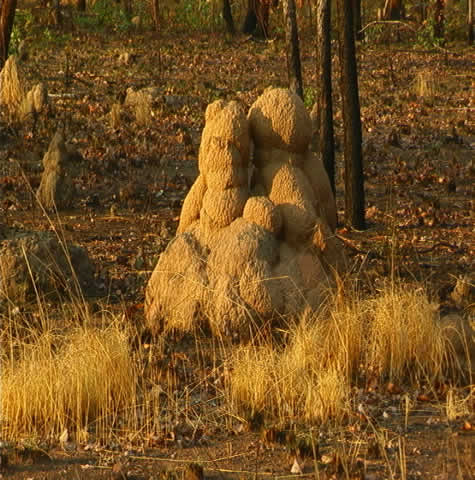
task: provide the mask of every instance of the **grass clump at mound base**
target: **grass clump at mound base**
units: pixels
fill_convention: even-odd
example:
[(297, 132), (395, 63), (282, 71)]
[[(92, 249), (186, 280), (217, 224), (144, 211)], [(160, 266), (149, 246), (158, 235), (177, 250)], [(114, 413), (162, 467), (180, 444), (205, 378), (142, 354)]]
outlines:
[(239, 410), (265, 413), (268, 418), (282, 423), (305, 421), (320, 423), (332, 422), (340, 423), (350, 411), (352, 386), (367, 385), (375, 376), (378, 383), (391, 382), (412, 387), (448, 380), (457, 381), (464, 373), (448, 341), (447, 333), (441, 325), (435, 308), (423, 290), (392, 286), (369, 299), (358, 299), (356, 295), (337, 299), (332, 306), (319, 313), (305, 313), (298, 323), (289, 328), (286, 346), (246, 346), (237, 350), (231, 361), (228, 394), (231, 405)]

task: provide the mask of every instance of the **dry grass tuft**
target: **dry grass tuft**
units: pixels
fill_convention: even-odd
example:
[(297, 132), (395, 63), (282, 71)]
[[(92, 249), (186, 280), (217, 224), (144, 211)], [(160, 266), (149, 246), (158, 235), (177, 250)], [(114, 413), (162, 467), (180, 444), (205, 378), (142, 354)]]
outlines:
[(135, 107), (135, 115), (138, 125), (145, 127), (151, 125), (152, 115), (152, 111), (150, 95), (143, 92), (137, 92), (137, 95)]
[(127, 333), (113, 325), (102, 331), (94, 328), (78, 328), (66, 337), (62, 337), (49, 331), (38, 336), (33, 343), (21, 343), (4, 352), (2, 371), (2, 402), (3, 438), (17, 439), (23, 436), (39, 436), (56, 439), (65, 428), (78, 435), (83, 431), (107, 437), (125, 417), (125, 409), (134, 404), (136, 393), (136, 379), (134, 362), (130, 354)]
[(343, 299), (335, 298), (334, 304), (323, 311), (314, 314), (306, 312), (298, 322), (289, 328), (289, 339), (285, 346), (250, 346), (239, 349), (232, 359), (228, 387), (229, 400), (234, 408), (266, 413), (269, 417), (282, 423), (302, 420), (319, 423), (340, 422), (348, 411), (350, 386), (360, 383), (364, 384), (376, 375), (381, 383), (387, 381), (417, 385), (421, 382), (432, 382), (449, 378), (457, 380), (462, 374), (438, 320), (435, 309), (423, 290), (392, 286), (370, 299), (358, 299), (356, 293)]
[(439, 325), (436, 313), (439, 306), (432, 304), (423, 289), (413, 289), (406, 286), (390, 286), (375, 297), (362, 302), (362, 307), (366, 310), (367, 322), (367, 345), (365, 355), (365, 364), (394, 382), (400, 382), (407, 378), (414, 383), (423, 380), (433, 381), (446, 374), (453, 374), (450, 353), (447, 349), (444, 335)]
[(120, 103), (114, 103), (111, 108), (110, 114), (109, 115), (110, 123), (112, 128), (116, 129), (120, 128), (121, 122), (121, 108), (122, 108)]
[(239, 349), (232, 360), (232, 375), (230, 379), (230, 402), (235, 407), (246, 406), (257, 412), (265, 411), (283, 424), (292, 419), (323, 423), (331, 419), (337, 422), (341, 421), (346, 411), (350, 384), (350, 375), (354, 361), (359, 358), (359, 344), (351, 340), (361, 338), (359, 321), (349, 323), (348, 311), (343, 310), (325, 320), (309, 312), (305, 312), (299, 324), (292, 326), (289, 330), (289, 340), (286, 346), (279, 348), (268, 345), (261, 347), (250, 346)]
[(17, 61), (15, 56), (10, 56), (7, 60), (0, 74), (0, 104), (5, 105), (8, 115), (8, 120), (11, 122), (22, 120), (24, 114), (22, 106), (25, 96), (24, 88), (22, 82), (22, 76), (18, 66)]
[(420, 97), (429, 100), (433, 98), (436, 93), (437, 89), (436, 82), (433, 72), (421, 72), (417, 75), (416, 82), (416, 94)]

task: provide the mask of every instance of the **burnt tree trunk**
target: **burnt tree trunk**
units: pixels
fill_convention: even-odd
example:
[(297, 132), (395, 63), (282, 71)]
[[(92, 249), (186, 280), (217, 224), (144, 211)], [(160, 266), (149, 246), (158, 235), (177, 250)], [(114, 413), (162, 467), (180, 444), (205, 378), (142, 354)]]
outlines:
[(474, 41), (474, 25), (475, 27), (474, 20), (474, 0), (468, 0), (468, 41), (469, 45), (473, 45)]
[(299, 46), (299, 42), (296, 12), (295, 0), (282, 0), (285, 29), (286, 52), (287, 62), (287, 67), (289, 82), (289, 89), (298, 95), (303, 99), (303, 86)]
[(231, 9), (230, 0), (223, 0), (223, 13), (222, 11), (224, 22), (225, 20), (226, 27), (228, 31), (231, 35), (235, 35), (235, 27)]
[(318, 0), (317, 5), (317, 66), (319, 86), (318, 111), (318, 115), (320, 148), (324, 165), (330, 181), (333, 192), (335, 195), (335, 165), (334, 142), (333, 117), (332, 92), (332, 69), (331, 46), (331, 0)]
[(2, 0), (0, 7), (0, 70), (2, 69), (8, 57), (9, 46), (11, 34), (13, 26), (17, 2), (17, 0)]
[(126, 17), (126, 18), (130, 20), (132, 17), (132, 0), (123, 0), (123, 10)]
[(359, 40), (363, 40), (364, 36), (364, 32), (360, 31), (362, 30), (362, 21), (361, 4), (361, 0), (352, 0), (353, 16), (355, 32), (356, 39)]
[(356, 56), (351, 0), (337, 0), (338, 12), (341, 83), (341, 89), (344, 129), (345, 184), (345, 223), (357, 229), (365, 229), (365, 202), (363, 168), (362, 137)]
[(248, 0), (248, 4), (246, 16), (242, 28), (242, 32), (246, 34), (251, 34), (257, 37), (264, 38), (268, 38), (268, 33), (270, 2), (269, 0)]
[(255, 0), (248, 0), (248, 4), (246, 16), (242, 28), (242, 32), (249, 35), (253, 34), (256, 28), (257, 24), (257, 18), (255, 8)]
[(386, 20), (400, 20), (404, 18), (404, 9), (403, 0), (386, 0), (384, 7), (383, 14), (383, 18)]
[(434, 5), (434, 13), (433, 17), (434, 27), (434, 36), (437, 38), (444, 38), (444, 20), (445, 22), (444, 12), (445, 0), (435, 0)]

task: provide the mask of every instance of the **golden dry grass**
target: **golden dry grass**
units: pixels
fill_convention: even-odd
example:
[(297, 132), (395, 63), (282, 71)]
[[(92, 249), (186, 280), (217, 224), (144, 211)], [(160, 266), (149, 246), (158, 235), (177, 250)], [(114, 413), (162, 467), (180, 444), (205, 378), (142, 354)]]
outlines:
[(24, 117), (23, 107), (23, 103), (25, 96), (25, 92), (22, 83), (22, 76), (15, 56), (10, 56), (7, 60), (0, 74), (0, 104), (4, 105), (8, 114), (8, 120), (11, 122), (20, 120)]
[(126, 410), (135, 404), (136, 392), (136, 369), (129, 349), (127, 333), (113, 324), (103, 330), (92, 328), (76, 328), (65, 336), (48, 330), (27, 342), (10, 343), (10, 349), (3, 350), (1, 399), (2, 407), (2, 434), (4, 438), (13, 439), (25, 436), (56, 438), (65, 428), (77, 432), (89, 432), (106, 436), (131, 414)]
[[(352, 387), (365, 384), (376, 376), (379, 383), (392, 382), (409, 388), (432, 382), (461, 378), (461, 363), (455, 361), (455, 353), (447, 341), (447, 331), (439, 324), (437, 312), (423, 289), (392, 285), (370, 298), (359, 298), (354, 291), (344, 296), (341, 289), (331, 302), (318, 312), (308, 311), (288, 327), (285, 342), (269, 341), (230, 348), (216, 344), (211, 353), (217, 366), (227, 356), (225, 381), (221, 394), (223, 411), (265, 413), (266, 422), (279, 423), (341, 424), (355, 407), (352, 403)], [(67, 427), (73, 439), (82, 440), (91, 436), (106, 441), (113, 436), (144, 439), (168, 428), (163, 413), (165, 398), (166, 410), (186, 412), (185, 385), (178, 386), (176, 380), (164, 383), (160, 380), (169, 370), (147, 369), (145, 350), (131, 351), (133, 331), (114, 316), (103, 321), (104, 327), (76, 326), (68, 317), (87, 316), (86, 310), (72, 306), (73, 312), (63, 311), (63, 328), (54, 327), (44, 305), (43, 318), (37, 327), (28, 326), (22, 331), (13, 327), (20, 319), (12, 313), (7, 320), (11, 326), (3, 330), (1, 359), (2, 377), (1, 401), (2, 411), (2, 437), (11, 440), (27, 437), (58, 438)], [(467, 406), (464, 399), (448, 395), (445, 411), (449, 417)], [(205, 379), (190, 377), (187, 382), (191, 385), (206, 384)], [(196, 349), (209, 348), (197, 339)], [(91, 319), (84, 318), (84, 325), (91, 325)], [(154, 359), (162, 354), (154, 348)]]
[(391, 286), (372, 299), (368, 299), (362, 303), (365, 308), (368, 321), (366, 333), (368, 337), (365, 350), (365, 363), (367, 367), (371, 367), (391, 381), (400, 382), (407, 377), (414, 382), (424, 380), (433, 381), (440, 378), (447, 373), (453, 373), (450, 352), (446, 350), (445, 338), (438, 322), (437, 312), (438, 306), (431, 303), (425, 292), (422, 288), (413, 288), (407, 286)]
[(437, 91), (437, 86), (435, 78), (432, 72), (422, 72), (417, 75), (416, 82), (416, 94), (420, 97), (429, 100), (433, 98)]
[(110, 124), (114, 129), (118, 129), (121, 125), (121, 104), (119, 103), (114, 103), (111, 108), (110, 115), (109, 120), (110, 118)]
[(420, 384), (459, 378), (463, 373), (447, 341), (446, 333), (439, 323), (436, 308), (429, 300), (424, 290), (401, 285), (392, 285), (371, 298), (360, 299), (355, 295), (350, 295), (342, 300), (337, 298), (331, 307), (316, 313), (306, 313), (298, 323), (289, 328), (289, 340), (285, 348), (268, 345), (263, 347), (249, 346), (238, 349), (231, 361), (232, 374), (229, 378), (229, 400), (233, 408), (256, 412), (265, 412), (268, 417), (280, 421), (340, 422), (348, 411), (351, 387), (359, 382), (365, 383), (375, 376), (379, 382), (392, 382), (415, 387)]
[(135, 106), (135, 115), (137, 124), (143, 127), (149, 126), (151, 122), (152, 118), (152, 108), (151, 103), (150, 96), (145, 93), (141, 92), (137, 92), (137, 100)]

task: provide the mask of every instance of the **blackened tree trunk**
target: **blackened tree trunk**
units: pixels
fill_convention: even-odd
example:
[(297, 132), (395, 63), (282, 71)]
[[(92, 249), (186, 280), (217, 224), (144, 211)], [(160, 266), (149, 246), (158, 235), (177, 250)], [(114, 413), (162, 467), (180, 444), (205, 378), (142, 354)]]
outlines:
[(333, 115), (332, 96), (332, 69), (331, 46), (331, 0), (318, 0), (317, 7), (317, 66), (319, 85), (319, 96), (318, 100), (320, 149), (324, 165), (328, 175), (334, 195), (335, 193), (335, 168), (334, 145)]
[(132, 0), (123, 0), (123, 10), (126, 17), (126, 18), (130, 20), (132, 17)]
[(435, 0), (434, 5), (434, 14), (433, 18), (434, 26), (434, 36), (437, 38), (444, 38), (444, 28), (445, 18), (444, 14), (445, 0)]
[(256, 28), (257, 24), (257, 17), (255, 7), (255, 0), (248, 0), (248, 4), (246, 16), (243, 25), (242, 32), (249, 35), (253, 34)]
[(358, 40), (363, 40), (364, 36), (364, 32), (360, 31), (362, 30), (362, 21), (361, 4), (361, 0), (352, 0), (353, 15), (355, 32), (356, 38)]
[(228, 32), (232, 35), (236, 34), (235, 33), (235, 29), (234, 22), (231, 9), (230, 0), (223, 0), (223, 18), (225, 22)]
[(2, 69), (8, 57), (10, 39), (14, 21), (17, 2), (17, 0), (1, 0), (0, 9), (0, 70)]
[(365, 204), (362, 149), (362, 136), (358, 84), (356, 56), (351, 0), (337, 0), (338, 11), (341, 82), (341, 90), (343, 111), (344, 129), (345, 184), (345, 220), (346, 224), (358, 229), (365, 229)]
[(468, 41), (469, 45), (473, 45), (474, 41), (474, 29), (475, 25), (474, 20), (474, 0), (468, 0)]
[(264, 38), (268, 38), (269, 15), (270, 5), (270, 0), (248, 0), (248, 4), (246, 16), (242, 28), (242, 32), (246, 34), (251, 34), (257, 37)]
[(386, 20), (400, 20), (404, 18), (404, 7), (403, 0), (386, 0), (384, 7), (383, 14), (383, 18)]
[(302, 79), (298, 32), (296, 12), (295, 0), (283, 0), (283, 10), (285, 29), (287, 67), (289, 82), (289, 89), (298, 95), (303, 99), (303, 83)]

